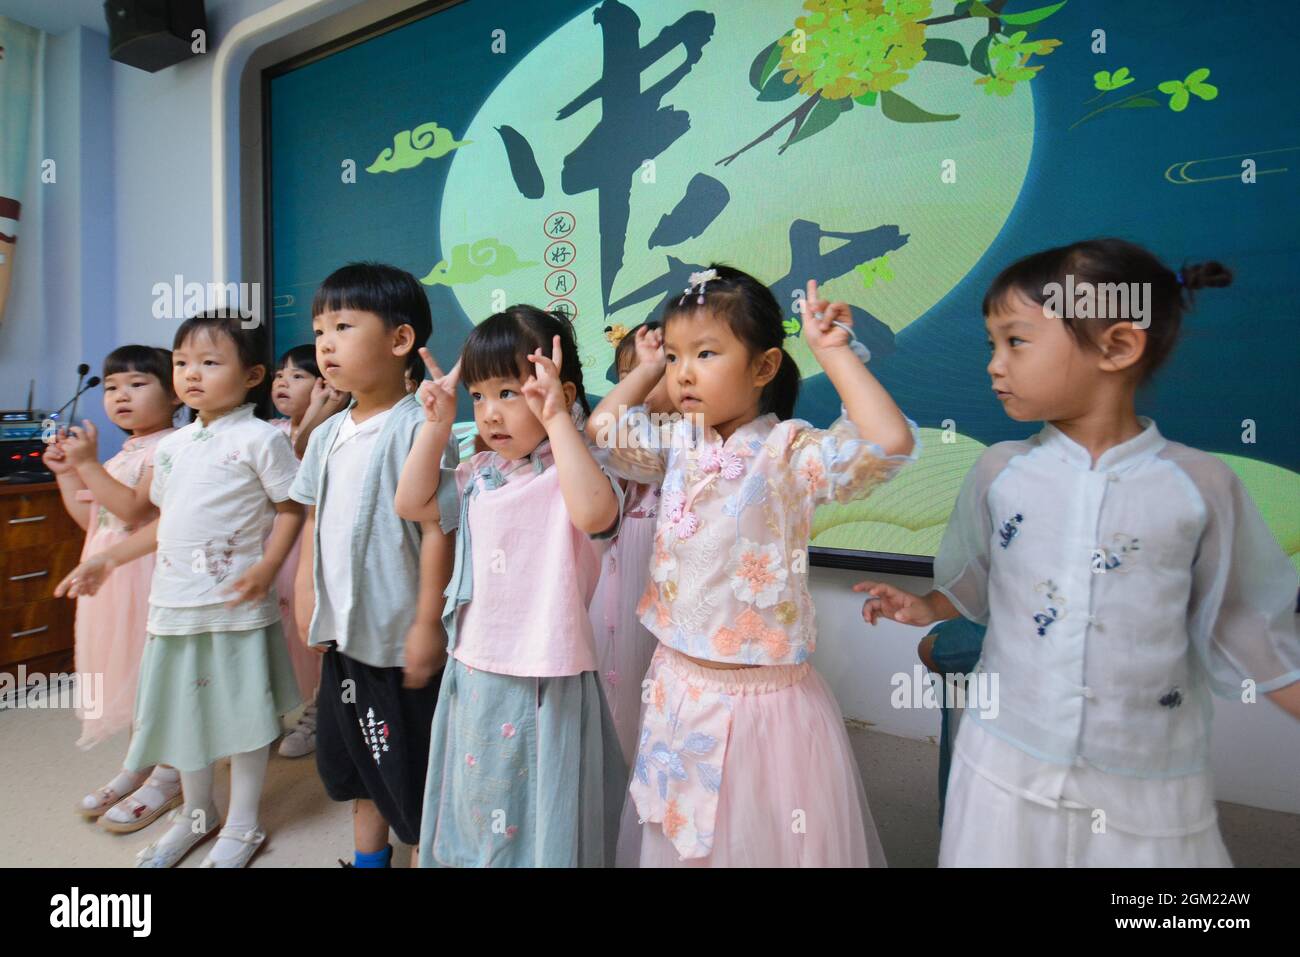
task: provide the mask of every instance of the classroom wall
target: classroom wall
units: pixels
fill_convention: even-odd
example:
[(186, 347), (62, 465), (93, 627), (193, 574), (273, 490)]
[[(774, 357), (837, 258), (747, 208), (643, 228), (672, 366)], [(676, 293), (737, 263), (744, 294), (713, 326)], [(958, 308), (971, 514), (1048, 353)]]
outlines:
[[(207, 282), (211, 259), (209, 119), (212, 59), (210, 55), (152, 75), (108, 61), (103, 36), (84, 29), (53, 39), (47, 63), (46, 148), (73, 159), (67, 181), (60, 163), (60, 190), (43, 192), (44, 223), (24, 222), (24, 244), (44, 226), (42, 253), (19, 261), (10, 319), (28, 310), (45, 318), (45, 336), (15, 337), (13, 321), (0, 328), (0, 406), (18, 405), (25, 396), (27, 369), (42, 369), (38, 401), (48, 404), (71, 389), (79, 359), (97, 365), (107, 349), (127, 341), (168, 345), (176, 322), (151, 318), (152, 286), (177, 274)], [(860, 621), (860, 598), (848, 588), (866, 575), (816, 567), (809, 573), (821, 631), (815, 663), (831, 684), (847, 716), (892, 734), (916, 738), (937, 736), (937, 715), (932, 711), (892, 709), (888, 696), (892, 675), (911, 672), (922, 630), (887, 622), (871, 630)], [(1218, 794), (1224, 800), (1300, 813), (1300, 735), (1296, 723), (1265, 701), (1255, 705), (1219, 702), (1216, 714), (1213, 758)], [(236, 279), (255, 280), (261, 229), (257, 199), (258, 133), (256, 73), (246, 73), (234, 96), (245, 112), (230, 123), (234, 143), (243, 143), (233, 182), (250, 186), (230, 201), (247, 219), (232, 239), (238, 253), (231, 258)], [(272, 41), (250, 56), (249, 70), (353, 29), (365, 18), (378, 19), (401, 3), (371, 0), (363, 10), (341, 0), (323, 5), (320, 15), (336, 14), (331, 21)], [(270, 6), (273, 0), (229, 0), (208, 13), (214, 47), (239, 21)], [(929, 580), (885, 577), (889, 581), (918, 591), (930, 588)]]

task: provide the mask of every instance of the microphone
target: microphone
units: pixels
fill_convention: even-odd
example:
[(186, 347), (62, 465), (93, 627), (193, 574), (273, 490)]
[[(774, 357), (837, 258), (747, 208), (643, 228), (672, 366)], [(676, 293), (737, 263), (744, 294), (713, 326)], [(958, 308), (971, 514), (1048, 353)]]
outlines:
[(66, 402), (50, 415), (50, 418), (55, 418), (66, 408), (73, 405), (73, 410), (68, 421), (75, 421), (75, 407), (77, 400), (81, 394), (99, 385), (101, 380), (98, 376), (93, 376), (80, 387), (71, 399)]

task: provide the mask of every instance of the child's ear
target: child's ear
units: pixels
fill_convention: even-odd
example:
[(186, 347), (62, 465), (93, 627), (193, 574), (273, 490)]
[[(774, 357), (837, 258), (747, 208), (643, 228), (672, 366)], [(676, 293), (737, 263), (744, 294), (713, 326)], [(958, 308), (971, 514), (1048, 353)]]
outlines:
[(563, 385), (563, 392), (565, 397), (566, 407), (571, 407), (576, 400), (577, 392), (576, 384), (566, 381)]
[(774, 347), (767, 350), (755, 359), (755, 385), (761, 388), (765, 386), (774, 379), (780, 367), (783, 357), (783, 349)]
[(415, 333), (413, 327), (408, 324), (401, 324), (393, 331), (393, 354), (405, 357), (415, 350)]
[(1099, 367), (1105, 371), (1117, 372), (1129, 369), (1139, 362), (1145, 350), (1146, 340), (1146, 330), (1136, 328), (1133, 322), (1123, 321), (1108, 325), (1100, 335), (1097, 345), (1100, 354)]
[(246, 376), (246, 386), (251, 389), (262, 383), (266, 376), (266, 365), (258, 364), (251, 367)]

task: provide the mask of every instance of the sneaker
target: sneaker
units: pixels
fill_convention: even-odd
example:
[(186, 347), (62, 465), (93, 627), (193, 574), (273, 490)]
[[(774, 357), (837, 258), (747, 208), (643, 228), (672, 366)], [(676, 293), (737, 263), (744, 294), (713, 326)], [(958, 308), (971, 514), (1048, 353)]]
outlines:
[(280, 744), (278, 750), (281, 757), (292, 758), (302, 757), (312, 753), (316, 748), (316, 705), (308, 705), (296, 726), (284, 737)]

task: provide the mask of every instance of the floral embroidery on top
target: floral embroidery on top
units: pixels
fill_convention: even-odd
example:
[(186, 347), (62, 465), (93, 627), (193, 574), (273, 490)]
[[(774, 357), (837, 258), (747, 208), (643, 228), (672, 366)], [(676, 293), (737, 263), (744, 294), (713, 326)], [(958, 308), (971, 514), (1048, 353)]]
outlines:
[(229, 574), (233, 560), (234, 548), (242, 528), (238, 528), (225, 541), (222, 546), (217, 546), (214, 540), (210, 539), (204, 543), (202, 555), (202, 566), (200, 570), (205, 572), (217, 583), (221, 583)]
[(1122, 567), (1131, 567), (1137, 555), (1140, 551), (1140, 540), (1129, 536), (1123, 533), (1116, 533), (1112, 538), (1112, 549), (1098, 549), (1095, 557), (1096, 565), (1094, 570), (1105, 571), (1113, 571)]
[(1011, 518), (1004, 522), (999, 532), (1000, 542), (1001, 547), (1006, 549), (1018, 533), (1020, 524), (1023, 520), (1023, 514), (1017, 513)]
[(762, 545), (744, 538), (733, 545), (730, 554), (731, 561), (728, 568), (732, 590), (738, 599), (764, 609), (774, 604), (785, 585), (788, 573), (782, 562), (780, 550), (776, 541)]
[(1162, 707), (1171, 708), (1175, 708), (1181, 705), (1183, 701), (1183, 697), (1180, 688), (1176, 686), (1159, 699), (1159, 703)]
[(1064, 606), (1066, 599), (1057, 593), (1057, 586), (1053, 581), (1048, 580), (1035, 585), (1035, 590), (1041, 593), (1045, 593), (1049, 603), (1042, 612), (1034, 614), (1033, 619), (1036, 625), (1037, 636), (1045, 636), (1048, 627), (1065, 616)]
[(757, 612), (749, 608), (736, 619), (736, 629), (725, 627), (719, 629), (712, 638), (713, 647), (721, 654), (729, 657), (738, 656), (743, 648), (754, 643), (760, 643), (769, 657), (778, 660), (784, 659), (790, 649), (790, 639), (784, 630), (768, 626)]

